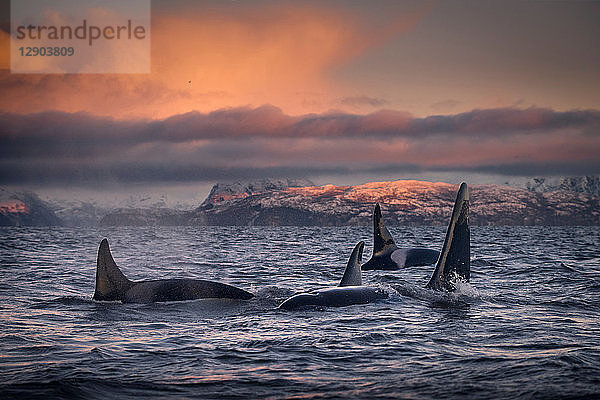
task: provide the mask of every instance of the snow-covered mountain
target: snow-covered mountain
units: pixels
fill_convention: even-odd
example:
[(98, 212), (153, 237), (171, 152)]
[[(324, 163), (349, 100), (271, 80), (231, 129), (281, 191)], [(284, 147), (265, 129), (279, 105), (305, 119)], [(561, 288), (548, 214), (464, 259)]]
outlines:
[(0, 226), (58, 226), (63, 225), (61, 219), (57, 217), (49, 205), (42, 201), (36, 194), (29, 192), (12, 192), (0, 187)]
[[(129, 199), (116, 206), (107, 207), (92, 201), (58, 201), (50, 205), (31, 193), (15, 193), (0, 189), (0, 225), (72, 225), (79, 226), (220, 225), (294, 225), (299, 226), (314, 225), (329, 226), (352, 225), (370, 225), (374, 204), (379, 202), (382, 206), (387, 223), (391, 225), (445, 225), (450, 215), (457, 187), (451, 184), (414, 181), (374, 182), (353, 186), (315, 186), (304, 180), (265, 180), (257, 182), (215, 185), (206, 199), (197, 209), (192, 205), (175, 207), (150, 196)], [(592, 179), (562, 182), (559, 190), (545, 181), (536, 186), (537, 190), (499, 185), (471, 185), (471, 225), (600, 225), (600, 197), (589, 193), (599, 181)], [(563, 190), (565, 184), (570, 190)], [(573, 188), (586, 188), (578, 191)]]
[(564, 177), (542, 178), (533, 178), (524, 183), (524, 187), (532, 191), (544, 193), (559, 190), (571, 191), (581, 193), (587, 193), (600, 196), (600, 177), (596, 176), (584, 176), (582, 177)]
[(282, 190), (295, 187), (305, 187), (314, 185), (310, 180), (304, 179), (277, 179), (268, 178), (247, 182), (223, 183), (218, 183), (214, 185), (206, 199), (202, 205), (204, 206), (210, 204), (218, 203), (227, 200), (243, 198), (264, 193)]
[(196, 207), (197, 203), (174, 203), (168, 200), (167, 195), (151, 195), (139, 194), (137, 195), (131, 195), (123, 199), (119, 199), (99, 201), (92, 199), (81, 200), (61, 199), (52, 198), (47, 200), (47, 202), (55, 213), (63, 222), (66, 226), (98, 226), (104, 216), (117, 212), (126, 213), (128, 209), (131, 214), (136, 209), (138, 215), (155, 213), (164, 214), (166, 209), (174, 212), (190, 210)]
[[(165, 194), (151, 194), (137, 193), (121, 198), (106, 196), (101, 199), (86, 198), (74, 199), (68, 199), (52, 197), (45, 199), (52, 209), (66, 226), (97, 226), (103, 221), (102, 224), (121, 224), (144, 225), (165, 225), (182, 224), (182, 222), (175, 216), (197, 208), (200, 201), (194, 198), (180, 199), (174, 199)], [(292, 187), (310, 186), (314, 183), (304, 179), (262, 179), (254, 181), (230, 183), (219, 183), (213, 186), (211, 191), (202, 204), (204, 205), (229, 199), (249, 196), (276, 190), (280, 190)], [(120, 222), (112, 219), (116, 215), (121, 215)]]
[[(244, 186), (240, 192), (228, 189), (228, 196), (209, 196), (197, 210), (176, 212), (170, 215), (159, 215), (151, 210), (140, 210), (133, 212), (124, 210), (111, 213), (102, 219), (103, 225), (179, 225), (294, 225), (298, 226), (311, 225), (329, 226), (370, 224), (374, 205), (377, 201), (382, 205), (387, 223), (391, 225), (446, 225), (454, 202), (457, 185), (416, 181), (394, 181), (390, 182), (375, 182), (354, 186), (336, 186), (332, 185), (299, 187), (293, 187), (248, 193)], [(497, 185), (472, 185), (471, 190), (471, 225), (600, 225), (600, 197), (588, 194), (561, 190), (543, 193), (513, 187)]]

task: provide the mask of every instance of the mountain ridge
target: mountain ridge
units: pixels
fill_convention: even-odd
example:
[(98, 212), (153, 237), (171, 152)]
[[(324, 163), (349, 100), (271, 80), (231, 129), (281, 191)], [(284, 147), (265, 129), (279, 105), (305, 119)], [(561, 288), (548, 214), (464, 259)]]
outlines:
[[(210, 193), (200, 205), (174, 208), (167, 206), (163, 196), (158, 201), (152, 196), (133, 197), (115, 207), (107, 207), (94, 202), (84, 202), (76, 200), (46, 203), (34, 194), (14, 193), (0, 188), (0, 224), (6, 226), (44, 226), (57, 225), (80, 226), (172, 226), (239, 225), (274, 226), (283, 225), (310, 226), (314, 225), (329, 226), (358, 225), (370, 224), (375, 203), (381, 203), (386, 221), (391, 225), (444, 225), (450, 213), (457, 186), (449, 183), (406, 180), (371, 182), (359, 185), (329, 185), (317, 186), (307, 180), (281, 179), (265, 179), (246, 183), (238, 182), (214, 185)], [(543, 185), (534, 190), (521, 187), (491, 184), (471, 186), (471, 225), (600, 225), (600, 197), (584, 192), (581, 188), (594, 189), (596, 180), (585, 177), (568, 181), (567, 190), (548, 190), (552, 185)]]
[[(392, 225), (444, 225), (449, 217), (458, 185), (439, 182), (410, 181), (374, 182), (352, 186), (325, 185), (321, 186), (292, 187), (236, 197), (220, 198), (205, 202), (197, 209), (177, 215), (168, 224), (177, 224), (174, 220), (185, 221), (183, 225), (266, 226), (290, 225), (295, 226), (337, 226), (370, 224), (374, 203), (379, 202), (383, 205), (386, 221)], [(588, 194), (563, 191), (540, 193), (503, 185), (471, 185), (471, 225), (600, 225), (600, 197)], [(161, 225), (160, 219), (140, 210), (136, 212), (151, 225)], [(110, 221), (119, 221), (119, 215), (110, 215)], [(130, 221), (132, 212), (128, 212), (122, 219)], [(102, 225), (109, 225), (106, 216), (102, 221)]]
[(40, 199), (35, 193), (25, 191), (23, 192), (12, 192), (0, 187), (0, 226), (62, 226), (63, 222), (54, 212), (48, 204)]

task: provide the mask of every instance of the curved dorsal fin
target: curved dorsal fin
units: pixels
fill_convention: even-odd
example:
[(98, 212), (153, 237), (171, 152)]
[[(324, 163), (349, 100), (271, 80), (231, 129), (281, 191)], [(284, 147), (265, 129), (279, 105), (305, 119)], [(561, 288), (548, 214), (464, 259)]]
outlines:
[(443, 246), (433, 274), (427, 286), (429, 288), (436, 290), (442, 290), (453, 291), (455, 288), (453, 282), (454, 278), (458, 278), (466, 282), (470, 280), (470, 245), (469, 212), (469, 193), (467, 184), (463, 182), (459, 189)]
[(382, 217), (381, 210), (379, 203), (377, 203), (374, 210), (373, 220), (374, 230), (373, 255), (378, 255), (382, 254), (386, 252), (390, 252), (398, 248), (395, 243), (390, 233), (385, 225)]
[(362, 284), (361, 271), (361, 267), (362, 255), (365, 243), (361, 240), (355, 247), (350, 257), (346, 268), (343, 276), (338, 286), (359, 286)]
[(116, 264), (111, 254), (107, 239), (103, 239), (99, 246), (97, 262), (96, 283), (95, 292), (93, 298), (95, 300), (120, 300), (125, 292), (134, 284), (125, 277)]

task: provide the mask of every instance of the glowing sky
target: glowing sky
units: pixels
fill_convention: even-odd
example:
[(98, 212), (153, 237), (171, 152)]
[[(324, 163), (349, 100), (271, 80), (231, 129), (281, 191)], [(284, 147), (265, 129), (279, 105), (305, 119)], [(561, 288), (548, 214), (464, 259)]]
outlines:
[(152, 73), (139, 75), (111, 74), (20, 75), (10, 73), (7, 1), (2, 3), (2, 29), (0, 33), (0, 185), (61, 187), (141, 184), (145, 186), (174, 184), (207, 185), (219, 180), (234, 180), (273, 176), (306, 177), (321, 183), (353, 183), (403, 177), (469, 180), (470, 176), (490, 174), (501, 177), (552, 174), (588, 174), (600, 172), (600, 2), (542, 2), (500, 1), (454, 2), (340, 1), (288, 2), (282, 1), (152, 1)]

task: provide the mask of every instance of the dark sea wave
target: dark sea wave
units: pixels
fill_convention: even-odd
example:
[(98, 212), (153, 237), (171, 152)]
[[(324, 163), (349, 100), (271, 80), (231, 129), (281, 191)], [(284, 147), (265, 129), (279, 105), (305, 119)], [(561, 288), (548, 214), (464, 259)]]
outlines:
[[(600, 227), (472, 227), (472, 280), (450, 295), (423, 289), (434, 267), (417, 267), (396, 271), (363, 272), (363, 284), (380, 286), (389, 298), (372, 304), (291, 312), (276, 309), (283, 300), (296, 292), (336, 285), (352, 249), (359, 240), (366, 240), (365, 259), (371, 254), (370, 228), (258, 228), (157, 228), (104, 229), (34, 228), (1, 228), (0, 240), (0, 398), (72, 399), (141, 398), (309, 398), (600, 398)], [(127, 304), (92, 301), (97, 249), (103, 237), (109, 238), (114, 258), (130, 279), (182, 277), (216, 280), (249, 290), (257, 296), (251, 300), (202, 300), (153, 304)], [(398, 245), (441, 248), (444, 228), (392, 228)]]

